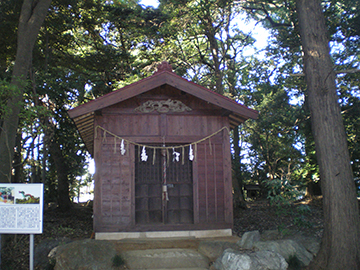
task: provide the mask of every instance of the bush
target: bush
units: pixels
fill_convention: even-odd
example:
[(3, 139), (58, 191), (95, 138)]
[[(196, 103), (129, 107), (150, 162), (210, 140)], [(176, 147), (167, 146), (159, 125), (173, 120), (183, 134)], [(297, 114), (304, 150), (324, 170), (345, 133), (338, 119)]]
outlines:
[(270, 200), (270, 204), (280, 206), (289, 205), (300, 197), (302, 196), (301, 192), (287, 180), (288, 179), (283, 180), (276, 178), (275, 179), (267, 181), (265, 185), (268, 190), (268, 194), (267, 198)]

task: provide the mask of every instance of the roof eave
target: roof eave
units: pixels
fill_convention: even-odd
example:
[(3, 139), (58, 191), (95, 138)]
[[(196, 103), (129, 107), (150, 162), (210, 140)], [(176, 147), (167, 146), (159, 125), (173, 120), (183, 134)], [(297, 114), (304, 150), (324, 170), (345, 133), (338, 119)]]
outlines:
[(110, 106), (126, 100), (130, 98), (141, 94), (163, 85), (167, 84), (194, 96), (198, 98), (206, 101), (214, 105), (224, 108), (237, 114), (244, 118), (245, 120), (249, 118), (254, 119), (258, 119), (258, 112), (234, 101), (228, 98), (199, 85), (189, 81), (179, 76), (172, 72), (166, 71), (162, 71), (132, 84), (98, 98), (94, 100), (68, 111), (71, 118), (75, 118)]

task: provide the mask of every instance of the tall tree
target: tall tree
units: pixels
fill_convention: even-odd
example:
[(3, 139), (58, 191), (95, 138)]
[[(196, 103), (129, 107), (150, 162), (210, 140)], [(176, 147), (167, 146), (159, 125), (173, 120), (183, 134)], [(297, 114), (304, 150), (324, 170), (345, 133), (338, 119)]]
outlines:
[(186, 76), (193, 81), (209, 88), (218, 93), (223, 94), (230, 91), (226, 87), (226, 82), (229, 59), (236, 60), (240, 59), (239, 55), (244, 47), (254, 42), (251, 38), (244, 34), (242, 30), (235, 25), (235, 19), (239, 18), (240, 10), (238, 5), (233, 1), (229, 0), (223, 1), (211, 0), (189, 1), (178, 0), (176, 1), (161, 1), (160, 8), (168, 17), (167, 23), (165, 26), (166, 31), (171, 34), (164, 35), (164, 43), (162, 48), (170, 59), (177, 63), (187, 72)]
[[(311, 133), (310, 114), (307, 102), (303, 102), (306, 90), (304, 77), (297, 76), (303, 65), (298, 19), (296, 15), (296, 1), (285, 1), (281, 0), (271, 1), (251, 0), (242, 3), (250, 16), (261, 22), (263, 26), (269, 29), (272, 33), (272, 38), (267, 41), (269, 45), (266, 50), (266, 61), (272, 61), (277, 67), (274, 73), (277, 79), (277, 84), (284, 86), (290, 98), (302, 105), (304, 114), (299, 126), (299, 130), (303, 137), (302, 147), (305, 154), (303, 163), (298, 174), (307, 182), (310, 193), (315, 183), (319, 183), (318, 165), (315, 156), (314, 140)], [(360, 130), (355, 128), (360, 124), (359, 119), (356, 115), (356, 105), (360, 100), (358, 93), (359, 85), (359, 47), (360, 30), (359, 26), (360, 14), (355, 7), (359, 6), (359, 0), (326, 0), (322, 5), (330, 38), (331, 54), (336, 72), (338, 74), (337, 85), (341, 109), (349, 144), (351, 162), (355, 175), (359, 170), (359, 154), (360, 142), (358, 138), (360, 134)]]
[(315, 141), (316, 153), (319, 165), (322, 184), (324, 215), (324, 233), (320, 252), (310, 266), (310, 269), (351, 269), (356, 270), (360, 269), (360, 226), (359, 209), (357, 201), (345, 131), (341, 116), (336, 87), (334, 67), (329, 54), (328, 33), (320, 0), (297, 0), (297, 10), (302, 44), (304, 55), (304, 69), (308, 90), (307, 95), (311, 114), (312, 128)]
[(294, 170), (300, 162), (302, 157), (299, 150), (295, 147), (300, 140), (298, 129), (298, 124), (301, 111), (299, 106), (289, 104), (289, 98), (286, 91), (280, 86), (259, 83), (255, 91), (252, 95), (252, 100), (258, 103), (256, 107), (261, 113), (259, 117), (256, 121), (247, 121), (244, 125), (251, 135), (247, 137), (247, 142), (251, 144), (250, 152), (255, 170), (258, 169), (262, 170), (267, 179), (258, 179), (260, 180), (271, 181), (277, 178), (291, 182), (294, 178), (293, 174)]
[(21, 11), (19, 21), (17, 37), (17, 47), (15, 63), (13, 69), (11, 83), (15, 88), (17, 90), (12, 93), (7, 102), (7, 113), (2, 116), (0, 134), (0, 182), (10, 182), (11, 180), (12, 163), (14, 154), (15, 140), (17, 132), (23, 94), (27, 75), (32, 56), (32, 51), (38, 35), (41, 26), (46, 16), (51, 0), (24, 0)]
[[(245, 59), (244, 52), (244, 48), (252, 46), (255, 41), (240, 28), (236, 23), (240, 17), (240, 9), (238, 4), (234, 1), (229, 0), (223, 1), (212, 0), (190, 1), (176, 0), (178, 1), (160, 1), (160, 8), (167, 16), (167, 20), (164, 29), (159, 29), (164, 35), (164, 42), (161, 48), (166, 55), (172, 62), (177, 63), (178, 67), (175, 71), (195, 82), (207, 87), (220, 94), (224, 94), (237, 100), (241, 94), (242, 86), (240, 81), (243, 74), (250, 69), (250, 65)], [(241, 159), (241, 152), (239, 138), (239, 130), (235, 129), (233, 133), (233, 170), (234, 206), (244, 206), (244, 200), (242, 192)]]

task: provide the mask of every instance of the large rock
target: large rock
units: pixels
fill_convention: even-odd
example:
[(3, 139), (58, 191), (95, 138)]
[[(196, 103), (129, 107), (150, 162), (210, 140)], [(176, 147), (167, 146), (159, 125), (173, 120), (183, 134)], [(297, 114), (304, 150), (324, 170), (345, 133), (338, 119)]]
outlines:
[(64, 237), (65, 238), (46, 239), (42, 241), (35, 246), (34, 255), (34, 265), (36, 268), (45, 269), (50, 269), (55, 262), (53, 262), (49, 259), (48, 254), (49, 254), (51, 250), (60, 245), (63, 245), (68, 243), (72, 241), (71, 239)]
[(260, 241), (260, 232), (258, 231), (248, 231), (250, 232), (245, 232), (241, 238), (238, 242), (237, 244), (242, 248), (248, 249), (252, 249), (254, 245), (254, 243)]
[(303, 234), (303, 233), (296, 231), (290, 230), (285, 233), (282, 233), (277, 230), (268, 230), (263, 232), (262, 232), (260, 241), (280, 240), (287, 239), (291, 239), (295, 241), (306, 248), (309, 252), (315, 256), (318, 252), (320, 248), (321, 240), (322, 239), (312, 236), (308, 236)]
[(304, 266), (307, 266), (313, 258), (313, 255), (309, 252), (300, 244), (295, 241), (290, 239), (285, 239), (287, 240), (267, 241), (260, 241), (255, 243), (254, 246), (256, 249), (266, 251), (264, 250), (270, 251), (274, 251), (272, 252), (278, 253), (282, 256), (288, 261), (292, 259), (294, 257), (296, 257), (300, 263)]
[(241, 251), (237, 251), (232, 249), (227, 249), (216, 261), (214, 265), (215, 269), (220, 270), (287, 270), (288, 265), (284, 258), (279, 254), (274, 252), (268, 251), (259, 251), (255, 252), (253, 251), (249, 251), (245, 253)]
[(112, 243), (108, 241), (90, 240), (84, 240), (80, 241), (77, 241), (58, 247), (55, 255), (56, 261), (55, 270), (61, 270), (65, 269), (70, 270), (91, 270), (112, 269), (116, 269), (112, 267), (113, 261), (112, 261), (116, 254), (116, 251)]
[(315, 237), (301, 236), (301, 235), (296, 237), (295, 236), (293, 240), (297, 242), (301, 245), (305, 247), (307, 251), (308, 251), (315, 256), (319, 252), (321, 243), (321, 239)]
[(264, 241), (277, 240), (284, 239), (287, 237), (291, 237), (292, 235), (292, 231), (280, 232), (282, 231), (276, 230), (264, 230), (261, 235), (261, 239), (259, 240)]
[(231, 248), (236, 250), (239, 249), (237, 243), (228, 242), (224, 241), (219, 241), (213, 240), (215, 241), (201, 241), (199, 244), (198, 251), (205, 256), (209, 258), (211, 262), (213, 262), (219, 257), (220, 257), (224, 250)]

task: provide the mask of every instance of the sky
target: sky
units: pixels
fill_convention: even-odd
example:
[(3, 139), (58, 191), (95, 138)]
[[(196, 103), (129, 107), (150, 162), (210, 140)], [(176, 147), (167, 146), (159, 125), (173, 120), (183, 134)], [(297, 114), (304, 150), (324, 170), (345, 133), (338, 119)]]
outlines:
[(141, 0), (139, 3), (139, 4), (147, 6), (154, 6), (152, 7), (157, 8), (159, 4), (160, 3), (156, 0)]

